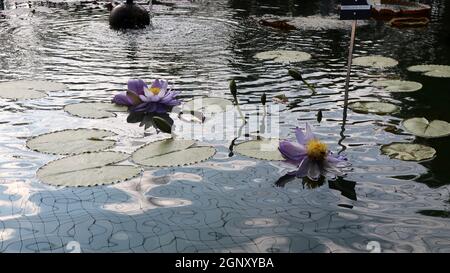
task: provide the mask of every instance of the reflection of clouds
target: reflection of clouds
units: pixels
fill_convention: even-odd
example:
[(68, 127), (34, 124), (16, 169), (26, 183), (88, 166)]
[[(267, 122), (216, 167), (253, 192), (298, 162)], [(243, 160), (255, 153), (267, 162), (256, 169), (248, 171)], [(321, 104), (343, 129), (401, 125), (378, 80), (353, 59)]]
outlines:
[(169, 183), (173, 181), (181, 180), (185, 181), (200, 182), (203, 178), (199, 175), (191, 173), (177, 172), (169, 175), (161, 176), (155, 175), (155, 172), (144, 172), (143, 176), (119, 184), (113, 185), (114, 188), (119, 189), (126, 193), (130, 198), (125, 202), (110, 203), (103, 206), (103, 209), (120, 213), (125, 213), (129, 215), (141, 214), (144, 211), (162, 207), (171, 207), (186, 206), (192, 203), (188, 200), (177, 198), (162, 198), (150, 196), (148, 194), (152, 189)]
[(30, 201), (30, 197), (37, 191), (29, 182), (15, 181), (10, 183), (0, 183), (0, 190), (1, 191), (0, 198), (0, 209), (0, 216), (0, 220), (5, 220), (10, 219), (19, 218), (25, 215), (29, 216), (39, 214), (40, 210), (40, 206), (35, 203)]
[(13, 238), (17, 232), (17, 230), (8, 228), (1, 230), (0, 231), (0, 241), (5, 241)]
[(252, 218), (244, 221), (244, 225), (250, 226), (253, 227), (270, 227), (279, 226), (280, 224), (279, 220), (271, 218)]

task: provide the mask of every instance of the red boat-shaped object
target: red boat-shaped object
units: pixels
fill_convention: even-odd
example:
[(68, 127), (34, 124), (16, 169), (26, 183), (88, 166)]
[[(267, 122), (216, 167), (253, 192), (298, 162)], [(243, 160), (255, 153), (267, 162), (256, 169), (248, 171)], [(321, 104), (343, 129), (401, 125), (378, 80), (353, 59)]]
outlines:
[(429, 17), (431, 14), (431, 6), (424, 4), (420, 3), (410, 2), (395, 0), (381, 0), (380, 4), (376, 4), (372, 6), (372, 16), (377, 19), (381, 19), (388, 20), (395, 17)]

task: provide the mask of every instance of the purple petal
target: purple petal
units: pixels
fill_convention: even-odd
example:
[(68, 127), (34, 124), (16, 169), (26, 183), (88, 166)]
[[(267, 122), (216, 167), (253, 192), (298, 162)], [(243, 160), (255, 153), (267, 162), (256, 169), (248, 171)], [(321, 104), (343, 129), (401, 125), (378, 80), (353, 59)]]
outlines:
[(155, 79), (157, 80), (154, 80), (151, 86), (151, 88), (157, 88), (161, 89), (163, 85), (162, 86), (162, 81), (158, 80), (160, 79)]
[(155, 110), (152, 112), (161, 113), (167, 113), (168, 111), (167, 106), (163, 104), (158, 103), (154, 105), (156, 105), (156, 106)]
[(162, 98), (160, 102), (165, 104), (168, 105), (173, 106), (181, 104), (181, 103), (177, 98), (176, 100), (177, 93), (173, 92), (168, 92), (166, 96)]
[(144, 95), (144, 88), (148, 87), (147, 86), (143, 80), (139, 79), (130, 79), (128, 82), (128, 90), (133, 92), (137, 94), (138, 95)]
[(139, 99), (140, 98), (142, 102), (148, 102), (149, 101), (149, 97), (148, 97), (144, 95), (139, 95)]
[(314, 134), (313, 133), (311, 128), (308, 123), (306, 123), (305, 136), (305, 138), (306, 142), (310, 141), (310, 140), (315, 138)]
[(308, 170), (309, 170), (310, 160), (309, 161), (308, 157), (304, 157), (304, 158), (300, 163), (296, 172), (296, 176), (299, 178), (301, 178), (307, 176)]
[(317, 181), (320, 176), (322, 172), (322, 169), (318, 162), (312, 161), (311, 161), (309, 165), (307, 176), (312, 180)]
[(130, 111), (133, 112), (145, 112), (147, 107), (149, 106), (147, 105), (152, 103), (149, 102), (146, 102), (142, 103), (136, 106), (131, 108)]
[(297, 127), (295, 131), (295, 135), (296, 135), (297, 142), (303, 145), (307, 144), (306, 143), (306, 138), (301, 129)]
[(339, 167), (344, 167), (350, 165), (348, 162), (346, 157), (340, 155), (338, 156), (334, 156), (334, 155), (330, 153), (330, 155), (329, 153), (325, 159), (325, 163), (326, 162), (334, 166)]
[(122, 93), (115, 95), (112, 101), (114, 103), (119, 104), (117, 105), (132, 106), (133, 104), (133, 102), (131, 98), (126, 95), (126, 93)]
[(161, 87), (161, 91), (165, 91), (163, 92), (167, 91), (168, 86), (168, 82), (164, 80), (160, 80)]
[(279, 144), (279, 150), (283, 157), (287, 159), (288, 160), (296, 162), (301, 162), (306, 155), (306, 151), (303, 145), (300, 144), (287, 141), (281, 141)]

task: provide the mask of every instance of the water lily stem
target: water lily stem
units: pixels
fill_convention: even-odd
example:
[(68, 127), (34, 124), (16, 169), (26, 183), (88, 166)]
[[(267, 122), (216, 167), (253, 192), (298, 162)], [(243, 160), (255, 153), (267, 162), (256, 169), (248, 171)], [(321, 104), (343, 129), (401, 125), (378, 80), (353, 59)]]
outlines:
[(242, 120), (243, 120), (244, 124), (247, 122), (244, 115), (243, 114), (239, 105), (240, 104), (236, 104), (236, 107)]
[(313, 85), (307, 82), (305, 81), (307, 80), (302, 80), (305, 85), (311, 90), (313, 95), (316, 94), (316, 91)]

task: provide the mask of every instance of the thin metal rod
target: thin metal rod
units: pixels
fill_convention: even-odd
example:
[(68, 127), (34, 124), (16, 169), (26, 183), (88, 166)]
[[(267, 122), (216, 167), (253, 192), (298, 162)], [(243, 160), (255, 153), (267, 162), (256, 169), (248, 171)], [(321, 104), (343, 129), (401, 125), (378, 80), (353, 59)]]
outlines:
[(355, 19), (352, 24), (351, 40), (350, 43), (348, 61), (347, 70), (347, 74), (345, 88), (344, 107), (346, 108), (348, 104), (349, 89), (349, 85), (351, 70), (353, 54), (353, 50), (354, 46), (356, 31), (357, 22)]
[(339, 154), (345, 151), (346, 150), (346, 146), (341, 143), (346, 139), (345, 133), (345, 129), (347, 117), (348, 108), (349, 86), (350, 77), (351, 73), (351, 69), (353, 56), (353, 51), (356, 33), (357, 20), (354, 20), (352, 26), (351, 39), (349, 48), (349, 52), (347, 70), (347, 75), (346, 79), (345, 88), (344, 103), (343, 118), (340, 135), (341, 137), (338, 143), (342, 148), (339, 152)]

